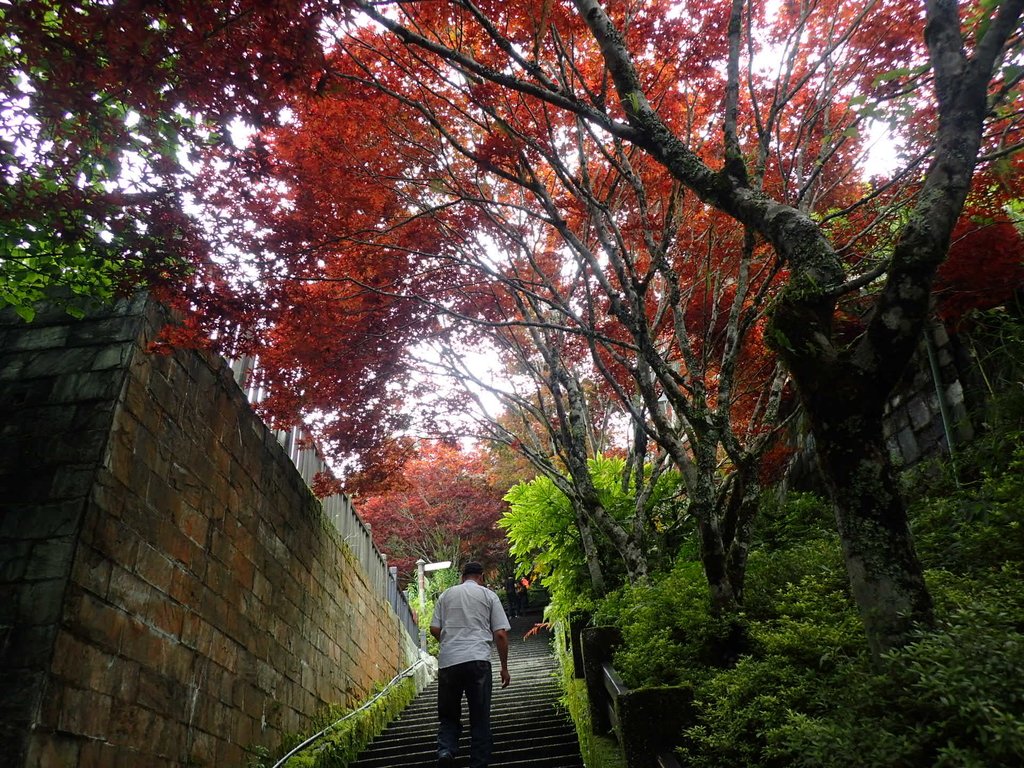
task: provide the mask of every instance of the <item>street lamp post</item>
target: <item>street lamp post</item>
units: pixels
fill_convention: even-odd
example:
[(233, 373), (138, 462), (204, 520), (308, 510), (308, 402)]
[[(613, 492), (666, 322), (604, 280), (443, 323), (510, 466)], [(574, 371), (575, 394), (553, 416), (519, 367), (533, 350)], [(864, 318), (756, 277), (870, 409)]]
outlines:
[[(418, 571), (418, 586), (420, 613), (421, 615), (425, 612), (426, 604), (425, 592), (426, 586), (426, 573), (446, 568), (451, 566), (451, 561), (444, 561), (428, 563), (422, 558), (419, 558), (416, 563)], [(420, 650), (426, 652), (426, 631), (420, 628)]]

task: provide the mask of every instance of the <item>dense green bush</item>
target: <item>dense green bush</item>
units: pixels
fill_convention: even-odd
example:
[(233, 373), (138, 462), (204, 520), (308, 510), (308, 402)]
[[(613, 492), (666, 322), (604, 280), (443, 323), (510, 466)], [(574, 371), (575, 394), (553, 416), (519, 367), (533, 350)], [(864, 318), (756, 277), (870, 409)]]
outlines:
[(794, 709), (787, 722), (770, 734), (775, 753), (784, 757), (789, 765), (844, 768), (849, 765), (902, 767), (981, 768), (1020, 765), (1024, 755), (1024, 600), (1019, 589), (1019, 571), (1003, 573), (1005, 581), (942, 619), (934, 630), (919, 632), (913, 643), (885, 657), (881, 671), (873, 671), (863, 660), (851, 664), (845, 675), (847, 685), (836, 689), (837, 698), (828, 711), (816, 715), (802, 708)]
[[(1019, 447), (1000, 463), (978, 471), (981, 481), (946, 494), (922, 498), (913, 505), (915, 525), (939, 619), (935, 628), (918, 632), (913, 642), (879, 662), (868, 658), (861, 624), (849, 592), (837, 537), (819, 524), (821, 504), (801, 495), (790, 508), (784, 503), (762, 524), (760, 544), (750, 555), (745, 613), (731, 623), (709, 617), (704, 579), (698, 563), (681, 561), (669, 572), (654, 576), (649, 584), (624, 587), (608, 597), (595, 613), (595, 623), (616, 624), (625, 639), (614, 661), (629, 686), (687, 682), (695, 686), (696, 722), (681, 735), (683, 759), (694, 768), (799, 766), (885, 768), (988, 768), (1023, 764), (1024, 749), (1024, 547), (1020, 531), (1024, 492), (1024, 449)], [(731, 644), (741, 652), (733, 664), (710, 652)], [(790, 536), (783, 530), (792, 522), (802, 533)]]
[[(575, 516), (569, 500), (548, 477), (540, 476), (511, 488), (505, 497), (510, 507), (497, 524), (507, 533), (511, 552), (520, 573), (534, 572), (540, 576), (550, 598), (548, 618), (565, 620), (572, 612), (592, 610), (596, 602)], [(670, 532), (678, 532), (685, 503), (681, 498), (681, 478), (676, 472), (664, 472), (645, 501), (645, 513), (650, 526), (648, 561), (657, 562)], [(604, 509), (621, 524), (627, 524), (635, 513), (636, 493), (632, 480), (623, 484), (624, 458), (597, 456), (588, 462), (594, 485)], [(625, 580), (625, 569), (621, 558), (605, 538), (596, 536), (598, 555), (606, 585), (613, 586)]]
[(988, 465), (977, 469), (979, 479), (971, 485), (949, 488), (943, 496), (930, 495), (914, 503), (910, 510), (919, 552), (926, 566), (964, 574), (983, 572), (1008, 561), (1020, 561), (1024, 548), (1024, 433), (1015, 431), (1016, 443), (1012, 448), (1000, 453), (998, 460), (987, 450), (993, 445), (1001, 443), (1005, 433), (985, 439), (968, 457), (973, 460), (969, 466), (977, 466), (976, 461), (984, 461)]
[(622, 630), (623, 644), (614, 657), (615, 668), (629, 687), (691, 683), (710, 673), (710, 665), (720, 658), (736, 631), (732, 622), (711, 619), (707, 586), (700, 563), (680, 560), (670, 572), (654, 574), (648, 582), (625, 586), (607, 596), (595, 612), (593, 620), (594, 625), (616, 625)]
[(991, 350), (1012, 339), (1018, 348), (984, 359), (986, 381), (1010, 386), (987, 404), (982, 434), (969, 446), (958, 449), (955, 464), (937, 459), (903, 475), (915, 539), (935, 606), (936, 626), (918, 630), (909, 644), (877, 660), (868, 655), (862, 624), (852, 599), (829, 504), (809, 494), (766, 495), (754, 530), (743, 613), (726, 620), (711, 616), (706, 583), (695, 553), (682, 547), (672, 568), (652, 574), (648, 582), (618, 588), (595, 607), (593, 623), (618, 625), (624, 637), (613, 662), (629, 686), (689, 683), (694, 689), (695, 719), (680, 737), (683, 763), (694, 768), (852, 768), (994, 768), (1024, 765), (1024, 390), (1018, 383), (1024, 367), (1024, 322), (997, 313), (984, 317)]

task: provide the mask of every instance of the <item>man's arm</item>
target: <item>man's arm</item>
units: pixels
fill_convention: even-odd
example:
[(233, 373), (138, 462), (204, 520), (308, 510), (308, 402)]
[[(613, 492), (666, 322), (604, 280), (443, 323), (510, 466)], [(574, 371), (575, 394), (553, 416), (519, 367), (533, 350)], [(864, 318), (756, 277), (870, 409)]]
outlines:
[(502, 689), (509, 686), (511, 680), (508, 665), (508, 632), (504, 629), (493, 631), (493, 637), (501, 665), (500, 676)]
[(439, 641), (440, 641), (441, 632), (441, 628), (438, 626), (431, 626), (430, 631), (431, 635)]

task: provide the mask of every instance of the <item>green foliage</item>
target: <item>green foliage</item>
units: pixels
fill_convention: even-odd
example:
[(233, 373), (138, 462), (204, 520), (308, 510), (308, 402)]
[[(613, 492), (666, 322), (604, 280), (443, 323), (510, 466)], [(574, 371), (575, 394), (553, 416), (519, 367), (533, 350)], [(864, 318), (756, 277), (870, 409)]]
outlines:
[[(504, 497), (510, 506), (498, 524), (507, 534), (510, 553), (516, 562), (519, 573), (538, 572), (551, 596), (549, 615), (562, 619), (574, 610), (589, 610), (595, 603), (579, 532), (569, 500), (548, 477), (538, 476), (532, 480), (514, 485)], [(628, 523), (635, 513), (635, 489), (631, 480), (624, 488), (622, 479), (625, 463), (623, 459), (599, 456), (589, 461), (590, 472), (602, 505), (618, 521)], [(680, 516), (680, 496), (681, 480), (677, 473), (667, 472), (661, 476), (647, 499), (644, 511), (652, 525), (651, 542), (658, 542), (658, 534), (676, 525)], [(624, 577), (624, 568), (606, 541), (598, 540), (600, 558), (606, 582), (613, 584)]]
[(907, 485), (916, 484), (917, 496), (909, 510), (920, 555), (926, 567), (945, 570), (962, 575), (999, 569), (1006, 562), (1019, 562), (1024, 551), (1024, 444), (1024, 399), (1015, 387), (993, 399), (990, 409), (994, 415), (992, 429), (961, 452), (957, 460), (961, 486), (956, 485), (946, 465), (940, 464), (938, 470), (923, 468), (907, 479)]
[[(818, 523), (825, 508), (811, 497), (796, 496), (771, 511), (761, 526), (761, 543), (749, 556), (747, 596), (737, 657), (730, 663), (707, 653), (738, 640), (728, 632), (738, 626), (708, 617), (706, 591), (698, 564), (680, 561), (669, 573), (656, 575), (650, 584), (621, 588), (597, 608), (594, 623), (619, 625), (625, 640), (614, 661), (629, 686), (686, 681), (694, 685), (696, 720), (680, 737), (682, 758), (693, 768), (802, 766), (879, 768), (929, 766), (969, 768), (1017, 764), (1024, 751), (1024, 590), (1020, 589), (1024, 557), (1016, 526), (1024, 482), (1020, 456), (1010, 456), (980, 484), (955, 496), (923, 499), (915, 505), (917, 524), (931, 568), (927, 575), (940, 619), (935, 629), (918, 631), (910, 644), (884, 658), (880, 666), (865, 652), (862, 626), (849, 593), (837, 537)], [(975, 510), (969, 521), (961, 512)]]
[[(845, 686), (849, 664), (865, 659), (862, 627), (849, 594), (836, 536), (814, 538), (780, 549), (764, 549), (752, 552), (748, 569), (748, 599), (745, 607), (748, 626), (748, 652), (735, 663), (708, 676), (695, 692), (698, 720), (685, 734), (683, 749), (691, 766), (790, 766), (788, 754), (777, 755), (772, 735), (790, 721), (793, 712), (828, 713), (835, 697), (835, 688)], [(795, 517), (807, 504), (807, 498), (797, 498), (796, 508), (783, 514)]]
[(846, 687), (832, 689), (839, 695), (826, 716), (797, 710), (772, 737), (794, 766), (922, 766), (977, 768), (1017, 764), (1024, 753), (1024, 693), (1020, 683), (1024, 660), (1024, 636), (1021, 631), (1024, 601), (1019, 588), (1020, 571), (1005, 572), (1002, 586), (990, 588), (944, 618), (935, 630), (919, 632), (913, 642), (885, 658), (883, 670), (873, 673), (864, 661), (851, 666), (846, 675)]
[(776, 549), (813, 537), (834, 536), (835, 522), (830, 502), (812, 493), (789, 493), (784, 500), (774, 491), (767, 491), (761, 498), (755, 523), (754, 538), (763, 548)]
[(278, 748), (272, 751), (261, 748), (250, 750), (252, 757), (249, 762), (249, 768), (271, 768), (278, 760), (311, 735), (326, 729), (331, 729), (322, 737), (286, 761), (285, 768), (345, 768), (353, 762), (374, 737), (410, 703), (416, 694), (415, 680), (406, 677), (364, 710), (335, 726), (337, 722), (351, 711), (340, 707), (329, 707), (311, 720), (309, 731), (303, 734), (293, 734), (284, 738)]
[(509, 550), (521, 574), (534, 569), (540, 573), (552, 597), (553, 605), (564, 610), (585, 603), (592, 596), (581, 542), (570, 502), (549, 478), (542, 476), (512, 487), (504, 498), (510, 507), (498, 523), (504, 529), (510, 543)]
[(1024, 445), (1019, 444), (1010, 454), (1010, 459), (1004, 471), (981, 470), (982, 479), (975, 488), (964, 488), (943, 497), (924, 499), (913, 504), (911, 509), (920, 555), (927, 565), (963, 574), (973, 571), (986, 564), (995, 567), (1008, 560), (1018, 560), (1024, 550), (1024, 483)]
[(737, 629), (733, 620), (712, 619), (706, 581), (700, 563), (680, 560), (670, 571), (653, 575), (649, 582), (624, 586), (607, 597), (596, 610), (593, 623), (597, 625), (613, 625), (619, 627), (623, 635), (623, 644), (615, 655), (614, 664), (624, 682), (631, 688), (655, 685), (672, 685), (687, 682), (692, 683), (711, 673), (710, 667), (721, 655), (720, 651), (736, 640)]

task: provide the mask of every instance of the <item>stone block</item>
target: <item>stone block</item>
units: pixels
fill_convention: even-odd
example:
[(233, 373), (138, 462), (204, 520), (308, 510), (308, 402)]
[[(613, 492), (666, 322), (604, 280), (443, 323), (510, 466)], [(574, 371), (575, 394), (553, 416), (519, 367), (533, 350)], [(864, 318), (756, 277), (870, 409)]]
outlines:
[(689, 687), (673, 686), (629, 690), (618, 697), (615, 707), (619, 728), (620, 744), (622, 748), (627, 768), (655, 768), (657, 754), (670, 751), (680, 743), (684, 729), (694, 723), (693, 692)]
[(908, 411), (913, 429), (918, 430), (926, 426), (932, 420), (932, 412), (921, 398), (916, 398), (908, 404)]
[(104, 737), (108, 730), (112, 704), (112, 697), (97, 692), (71, 687), (64, 687), (62, 694), (58, 729), (67, 733), (99, 739)]
[(175, 571), (180, 569), (180, 565), (171, 561), (160, 551), (148, 543), (143, 542), (139, 545), (134, 566), (134, 571), (138, 576), (160, 592), (170, 594), (172, 581)]
[(8, 341), (7, 351), (24, 350), (37, 350), (62, 348), (66, 345), (69, 338), (70, 328), (66, 323), (61, 325), (37, 326), (26, 327)]
[(139, 686), (136, 704), (152, 710), (164, 718), (169, 718), (179, 721), (186, 721), (189, 699), (189, 689), (183, 682), (169, 678), (144, 668), (140, 671)]
[(5, 668), (0, 671), (0, 723), (13, 723), (26, 724), (35, 719), (36, 709), (43, 694), (47, 675), (42, 670)]
[(61, 630), (54, 646), (52, 673), (60, 679), (74, 687), (83, 688), (105, 694), (122, 701), (134, 701), (137, 689), (139, 669), (138, 665), (106, 650), (102, 650), (65, 630)]
[(72, 581), (83, 589), (87, 590), (100, 597), (105, 598), (108, 592), (112, 565), (111, 561), (87, 544), (81, 541), (77, 550), (72, 571)]
[(32, 540), (0, 540), (0, 583), (15, 583), (24, 579), (31, 557), (34, 544)]
[(899, 432), (897, 436), (897, 442), (899, 446), (899, 452), (903, 460), (903, 465), (910, 465), (916, 462), (920, 457), (920, 449), (914, 434), (910, 429), (906, 429)]
[(21, 378), (28, 380), (35, 380), (47, 378), (55, 378), (64, 374), (88, 370), (93, 367), (97, 354), (97, 350), (93, 348), (47, 348), (24, 357), (21, 369)]
[(592, 627), (583, 629), (581, 635), (583, 661), (593, 732), (597, 734), (609, 733), (611, 725), (606, 705), (607, 696), (605, 692), (602, 667), (606, 662), (610, 662), (614, 650), (623, 640), (618, 627)]
[(183, 618), (183, 627), (181, 637), (182, 643), (191, 649), (200, 651), (204, 656), (214, 629), (201, 616), (191, 611), (186, 611)]
[(938, 446), (946, 446), (945, 434), (943, 425), (940, 419), (936, 419), (931, 422), (923, 429), (917, 433), (917, 440), (923, 454), (928, 454), (934, 452)]
[(110, 581), (107, 598), (111, 604), (123, 610), (131, 616), (140, 617), (145, 616), (150, 606), (161, 599), (159, 594), (147, 583), (134, 573), (118, 565), (113, 565), (111, 572)]
[(52, 402), (52, 394), (57, 384), (57, 378), (38, 379), (26, 380), (21, 379), (11, 382), (4, 388), (2, 401), (0, 401), (0, 413), (8, 414), (29, 413), (35, 408)]
[(96, 371), (127, 368), (136, 349), (132, 340), (102, 348), (96, 352), (95, 356), (91, 362), (91, 370)]
[(18, 538), (44, 539), (77, 535), (81, 526), (86, 505), (82, 499), (74, 499), (65, 501), (56, 500), (34, 506), (29, 514), (23, 513), (19, 515), (16, 534)]
[(96, 740), (86, 740), (81, 745), (78, 761), (77, 768), (111, 768), (118, 765), (118, 761), (124, 762), (124, 753), (119, 751), (117, 747), (109, 742)]
[(100, 554), (107, 558), (113, 563), (130, 564), (136, 562), (138, 556), (139, 542), (138, 534), (127, 526), (123, 521), (116, 518), (104, 517), (100, 514), (88, 540), (92, 547)]
[(164, 654), (164, 644), (173, 641), (158, 633), (145, 622), (130, 615), (122, 630), (119, 653), (126, 658), (139, 663), (141, 669), (155, 669)]
[(34, 768), (66, 768), (77, 765), (79, 760), (79, 754), (83, 739), (69, 734), (36, 731), (31, 734), (25, 765)]
[(175, 638), (180, 638), (183, 628), (185, 609), (168, 598), (158, 593), (156, 597), (144, 612), (145, 620), (154, 628)]
[(65, 579), (70, 575), (72, 561), (74, 556), (77, 540), (73, 535), (36, 541), (31, 549), (31, 556), (24, 574), (26, 579), (33, 580), (58, 579)]
[(13, 668), (45, 669), (50, 663), (57, 631), (57, 625), (53, 624), (39, 625), (15, 624), (6, 634), (0, 655), (0, 660), (6, 666)]
[(187, 569), (200, 578), (205, 574), (205, 563), (206, 555), (203, 548), (179, 530), (173, 522), (160, 517), (149, 519), (149, 540), (169, 558), (178, 565), (178, 570)]
[(583, 649), (582, 644), (582, 632), (589, 625), (591, 618), (589, 613), (575, 612), (569, 615), (569, 641), (573, 662), (574, 678), (584, 679)]
[(216, 765), (243, 765), (247, 762), (248, 757), (242, 745), (234, 744), (224, 739), (218, 739), (216, 758)]
[(87, 592), (79, 591), (73, 593), (68, 603), (69, 621), (73, 622), (77, 632), (103, 650), (116, 652), (120, 650), (122, 637), (129, 620), (127, 614), (111, 605), (104, 600)]
[(67, 465), (60, 468), (54, 473), (49, 493), (51, 501), (85, 498), (93, 485), (96, 475), (97, 465), (93, 463)]
[(22, 623), (30, 625), (38, 625), (55, 623), (60, 620), (64, 595), (67, 584), (66, 578), (57, 578), (41, 581), (24, 583), (20, 590), (19, 603), (19, 611)]
[(213, 735), (197, 728), (190, 728), (188, 732), (188, 752), (190, 763), (198, 767), (214, 766), (216, 757), (216, 740)]
[(199, 512), (187, 506), (181, 506), (174, 516), (174, 524), (184, 535), (200, 547), (205, 548), (209, 531), (209, 520)]
[(223, 597), (205, 589), (200, 596), (199, 604), (194, 608), (203, 618), (220, 632), (224, 633), (228, 626), (229, 619), (228, 614), (229, 606)]
[(136, 702), (113, 701), (111, 708), (107, 740), (121, 748), (117, 751), (123, 755), (128, 751), (123, 748), (130, 747), (140, 751), (149, 744), (149, 735), (152, 730), (155, 719), (155, 713), (142, 707)]
[(235, 549), (230, 559), (229, 564), (231, 574), (233, 579), (241, 589), (247, 591), (251, 590), (254, 584), (255, 576), (255, 566), (253, 562), (240, 551)]
[(49, 499), (50, 491), (54, 484), (58, 468), (51, 466), (39, 466), (31, 474), (26, 476), (24, 467), (19, 463), (14, 465), (4, 464), (0, 458), (0, 488), (5, 488), (4, 515), (18, 514), (25, 515), (31, 514), (37, 506), (48, 501), (60, 503), (63, 499)]
[(122, 384), (122, 377), (115, 375), (108, 371), (90, 371), (86, 370), (60, 376), (56, 381), (50, 396), (52, 402), (69, 403), (96, 400), (114, 400), (119, 394)]

